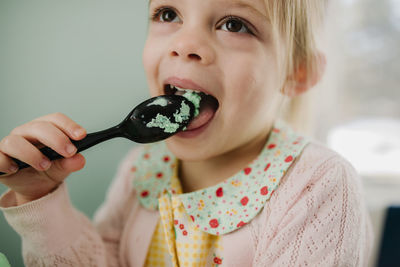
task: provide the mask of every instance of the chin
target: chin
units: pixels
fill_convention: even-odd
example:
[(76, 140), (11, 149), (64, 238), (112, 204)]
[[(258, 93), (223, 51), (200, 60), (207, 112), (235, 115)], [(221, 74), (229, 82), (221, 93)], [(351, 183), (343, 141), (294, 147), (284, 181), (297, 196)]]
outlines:
[(215, 153), (215, 148), (211, 149), (209, 145), (195, 144), (195, 142), (191, 142), (187, 143), (185, 142), (181, 142), (173, 138), (169, 138), (166, 142), (168, 148), (179, 160), (186, 161), (199, 161), (206, 160), (213, 157), (213, 153)]

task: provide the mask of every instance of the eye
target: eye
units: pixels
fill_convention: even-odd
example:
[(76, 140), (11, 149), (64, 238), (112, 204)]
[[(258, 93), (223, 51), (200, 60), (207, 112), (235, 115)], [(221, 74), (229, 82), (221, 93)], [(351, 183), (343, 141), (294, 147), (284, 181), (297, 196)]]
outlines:
[(153, 21), (168, 22), (179, 22), (179, 18), (177, 14), (172, 8), (167, 7), (163, 7), (155, 10), (153, 15), (152, 18)]
[(231, 17), (228, 17), (220, 27), (221, 30), (237, 33), (248, 33), (252, 34), (252, 32), (243, 20), (239, 18), (230, 16)]

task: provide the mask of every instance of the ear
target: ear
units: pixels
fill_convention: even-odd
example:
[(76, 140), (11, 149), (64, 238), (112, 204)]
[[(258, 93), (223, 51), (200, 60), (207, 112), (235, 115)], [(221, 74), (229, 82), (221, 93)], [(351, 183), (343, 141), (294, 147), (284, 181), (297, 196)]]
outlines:
[(294, 97), (300, 95), (304, 93), (317, 84), (321, 79), (325, 71), (326, 65), (326, 55), (320, 52), (315, 53), (316, 61), (316, 68), (308, 73), (308, 71), (305, 64), (301, 64), (295, 71), (293, 75), (289, 76), (282, 90), (282, 93), (290, 97)]

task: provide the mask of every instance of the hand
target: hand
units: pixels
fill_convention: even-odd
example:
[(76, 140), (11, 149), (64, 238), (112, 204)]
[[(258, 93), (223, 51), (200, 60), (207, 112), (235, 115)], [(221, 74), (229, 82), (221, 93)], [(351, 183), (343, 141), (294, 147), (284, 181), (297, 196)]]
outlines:
[[(22, 204), (41, 198), (55, 189), (71, 173), (79, 170), (83, 168), (85, 164), (85, 158), (80, 154), (76, 154), (76, 147), (71, 143), (70, 139), (77, 140), (83, 139), (86, 135), (86, 130), (65, 115), (60, 113), (56, 113), (41, 117), (20, 126), (11, 131), (11, 133), (0, 141), (0, 171), (7, 174), (0, 176), (0, 182), (8, 187), (15, 192), (18, 206)], [(64, 157), (64, 159), (55, 160), (51, 162), (48, 158), (39, 151), (39, 148), (45, 146), (49, 147)], [(11, 158), (20, 160), (28, 164), (32, 167), (18, 171), (17, 166)]]

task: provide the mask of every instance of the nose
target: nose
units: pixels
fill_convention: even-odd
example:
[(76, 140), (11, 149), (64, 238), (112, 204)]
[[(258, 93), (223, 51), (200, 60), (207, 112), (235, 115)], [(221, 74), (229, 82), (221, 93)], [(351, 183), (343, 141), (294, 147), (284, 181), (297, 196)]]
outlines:
[(210, 40), (206, 33), (198, 31), (186, 29), (181, 29), (181, 31), (176, 33), (176, 35), (172, 42), (170, 50), (170, 56), (191, 62), (196, 62), (200, 63), (204, 65), (209, 65), (214, 61), (215, 57), (215, 52), (213, 48)]

